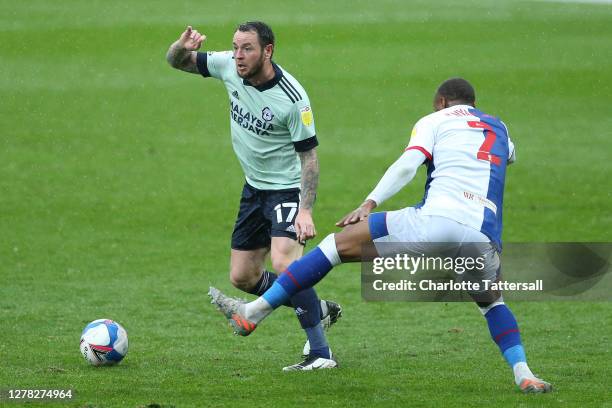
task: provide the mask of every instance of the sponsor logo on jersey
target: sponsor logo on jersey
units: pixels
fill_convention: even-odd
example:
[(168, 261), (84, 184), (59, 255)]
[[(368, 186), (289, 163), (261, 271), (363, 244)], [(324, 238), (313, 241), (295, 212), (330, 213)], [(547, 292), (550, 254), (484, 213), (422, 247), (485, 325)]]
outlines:
[(473, 201), (489, 209), (494, 213), (496, 214), (497, 212), (497, 207), (495, 203), (485, 197), (475, 193), (467, 191), (463, 191), (463, 197), (468, 200)]
[(287, 232), (291, 232), (295, 233), (296, 231), (294, 226), (293, 224), (291, 225), (287, 228), (286, 229)]
[(306, 126), (308, 126), (312, 125), (313, 119), (312, 111), (310, 107), (306, 106), (302, 108), (301, 107), (300, 111), (302, 123)]
[(273, 131), (274, 127), (272, 123), (267, 122), (240, 106), (232, 100), (230, 100), (230, 115), (231, 119), (243, 128), (252, 132), (258, 135), (270, 135), (269, 131)]
[(274, 114), (273, 113), (269, 107), (265, 107), (262, 111), (262, 117), (264, 120), (269, 122), (270, 121), (274, 118)]
[(231, 94), (234, 98), (239, 99), (239, 95), (237, 91), (235, 89)]

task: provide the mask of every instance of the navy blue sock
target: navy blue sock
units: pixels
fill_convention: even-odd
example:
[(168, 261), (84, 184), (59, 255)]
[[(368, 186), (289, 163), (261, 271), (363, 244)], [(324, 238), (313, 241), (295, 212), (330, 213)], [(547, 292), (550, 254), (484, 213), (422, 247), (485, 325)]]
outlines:
[[(262, 296), (273, 284), (276, 280), (278, 276), (274, 273), (266, 270), (264, 270), (261, 277), (255, 286), (255, 287), (248, 291), (248, 293), (258, 296)], [(288, 298), (283, 304), (284, 306), (293, 307), (292, 303)]]
[(320, 323), (314, 327), (309, 328), (305, 329), (307, 335), (310, 343), (310, 357), (322, 357), (327, 359), (331, 358), (330, 351), (327, 341), (324, 334), (323, 325)]
[(508, 307), (503, 303), (492, 308), (485, 314), (492, 339), (496, 342), (502, 354), (512, 368), (517, 362), (526, 362), (525, 353), (522, 344), (518, 326), (514, 316)]
[(310, 342), (311, 352), (311, 356), (317, 356), (329, 358), (329, 348), (321, 323), (320, 314), (321, 316), (320, 302), (314, 288), (309, 288), (296, 293), (291, 297), (291, 301), (295, 309), (295, 311), (301, 326), (305, 331)]

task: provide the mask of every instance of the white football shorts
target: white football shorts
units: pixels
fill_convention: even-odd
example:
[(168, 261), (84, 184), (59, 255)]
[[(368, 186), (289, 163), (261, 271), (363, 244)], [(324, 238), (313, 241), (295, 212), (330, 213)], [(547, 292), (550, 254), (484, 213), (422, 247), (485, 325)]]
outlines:
[(449, 256), (453, 258), (463, 257), (480, 258), (484, 268), (474, 268), (462, 274), (461, 279), (477, 282), (487, 279), (493, 281), (499, 276), (500, 268), (500, 262), (499, 253), (489, 238), (481, 232), (473, 228), (446, 217), (421, 214), (420, 209), (409, 207), (400, 210), (370, 214), (368, 221), (371, 235), (380, 257), (392, 257), (398, 254), (407, 254), (411, 256)]

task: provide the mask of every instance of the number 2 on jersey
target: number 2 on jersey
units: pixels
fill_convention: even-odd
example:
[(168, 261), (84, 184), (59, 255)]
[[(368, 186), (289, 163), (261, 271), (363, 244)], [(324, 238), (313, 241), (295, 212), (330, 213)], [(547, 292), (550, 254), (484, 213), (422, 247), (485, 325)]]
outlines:
[(486, 123), (478, 121), (468, 121), (468, 126), (472, 128), (477, 128), (484, 129), (485, 135), (485, 139), (483, 143), (480, 147), (477, 153), (477, 159), (481, 160), (488, 161), (496, 165), (500, 165), (500, 157), (496, 155), (490, 153), (497, 136), (491, 127), (491, 126)]

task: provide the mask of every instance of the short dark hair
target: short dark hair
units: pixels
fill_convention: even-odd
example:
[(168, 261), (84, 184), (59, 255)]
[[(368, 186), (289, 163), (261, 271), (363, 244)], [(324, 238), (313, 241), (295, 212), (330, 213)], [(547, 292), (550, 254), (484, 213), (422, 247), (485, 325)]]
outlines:
[(437, 91), (438, 95), (444, 97), (450, 101), (459, 101), (467, 104), (474, 105), (475, 101), (475, 91), (471, 84), (467, 80), (457, 77), (455, 78), (451, 78), (443, 82), (439, 87)]
[(236, 31), (247, 32), (253, 31), (257, 33), (258, 37), (259, 43), (262, 49), (266, 46), (270, 44), (274, 46), (275, 42), (274, 34), (270, 26), (263, 22), (259, 21), (249, 21), (238, 25)]

